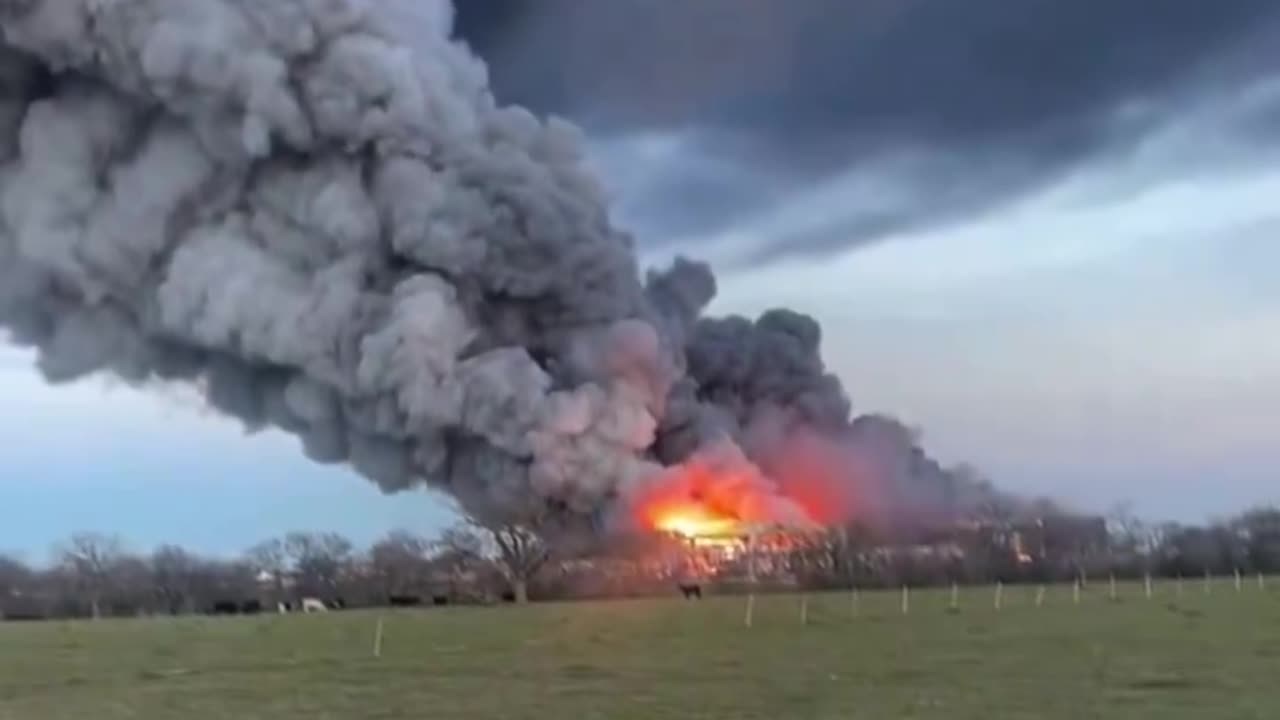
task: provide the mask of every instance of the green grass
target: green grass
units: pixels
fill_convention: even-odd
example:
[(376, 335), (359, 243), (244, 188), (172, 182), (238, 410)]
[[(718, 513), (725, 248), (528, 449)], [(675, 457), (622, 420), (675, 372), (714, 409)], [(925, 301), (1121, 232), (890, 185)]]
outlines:
[(913, 593), (909, 617), (901, 614), (899, 593), (862, 594), (856, 619), (847, 594), (815, 595), (809, 602), (809, 625), (800, 625), (799, 596), (759, 597), (751, 630), (743, 626), (744, 598), (720, 598), (692, 604), (674, 600), (533, 606), (529, 608), (463, 608), (387, 613), (382, 658), (371, 657), (377, 613), (338, 613), (322, 616), (116, 621), (0, 626), (0, 720), (121, 720), (126, 718), (204, 720), (449, 719), (558, 719), (943, 718), (1274, 718), (1280, 716), (1280, 593), (1261, 592), (1252, 582), (1238, 595), (1228, 579), (1205, 596), (1199, 583), (1188, 582), (1180, 599), (1166, 583), (1147, 601), (1140, 586), (1122, 586), (1120, 602), (1110, 602), (1104, 585), (1093, 587), (1076, 607), (1069, 588), (1051, 588), (1044, 607), (1033, 607), (1034, 588), (1006, 588), (1002, 611), (995, 612), (991, 588), (963, 590), (960, 612), (948, 612), (948, 592)]

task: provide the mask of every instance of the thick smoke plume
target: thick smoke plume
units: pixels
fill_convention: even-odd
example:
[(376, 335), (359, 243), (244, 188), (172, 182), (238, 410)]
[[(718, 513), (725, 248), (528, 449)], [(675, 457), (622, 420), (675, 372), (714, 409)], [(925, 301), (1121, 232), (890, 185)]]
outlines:
[[(585, 166), (576, 129), (494, 101), (483, 64), (450, 37), (451, 7), (440, 0), (0, 0), (0, 322), (15, 342), (37, 349), (41, 373), (55, 384), (106, 371), (140, 385), (161, 381), (197, 383), (212, 405), (255, 428), (276, 427), (296, 435), (315, 461), (348, 464), (390, 492), (425, 485), (449, 493), (476, 518), (496, 522), (538, 516), (566, 530), (601, 528), (627, 500), (673, 481), (682, 462), (755, 464), (753, 514), (789, 513), (786, 491), (817, 483), (830, 495), (818, 504), (856, 504), (861, 473), (831, 463), (856, 452), (859, 432), (840, 382), (822, 367), (819, 325), (803, 315), (779, 309), (756, 320), (701, 318), (716, 283), (706, 266), (685, 260), (642, 281), (630, 237), (611, 225), (604, 192)], [(790, 477), (791, 454), (826, 474)]]

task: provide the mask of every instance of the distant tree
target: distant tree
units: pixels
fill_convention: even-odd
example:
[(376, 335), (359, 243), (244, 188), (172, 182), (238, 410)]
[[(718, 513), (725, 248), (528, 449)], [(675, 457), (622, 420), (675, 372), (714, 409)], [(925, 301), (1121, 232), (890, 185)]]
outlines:
[(473, 521), (473, 526), (487, 534), (496, 549), (496, 559), (517, 603), (524, 604), (529, 600), (529, 585), (551, 560), (551, 546), (541, 534), (543, 529), (540, 515), (531, 514), (523, 520), (488, 524)]
[(121, 554), (111, 568), (109, 587), (105, 597), (107, 608), (111, 616), (120, 617), (132, 616), (153, 611), (156, 606), (156, 598), (152, 581), (151, 567), (147, 558), (129, 554)]
[(490, 532), (478, 524), (468, 524), (456, 525), (445, 530), (434, 544), (439, 553), (438, 557), (451, 556), (464, 563), (470, 563), (486, 555), (486, 541), (480, 533), (486, 533)]
[(1, 611), (5, 600), (30, 591), (35, 574), (33, 570), (16, 558), (0, 554), (0, 609)]
[(1232, 525), (1245, 545), (1250, 567), (1258, 572), (1275, 572), (1280, 570), (1280, 508), (1270, 507), (1259, 507), (1246, 512), (1232, 521)]
[(433, 579), (445, 578), (449, 594), (454, 596), (474, 594), (481, 589), (481, 584), (500, 572), (495, 564), (491, 562), (489, 549), (485, 541), (490, 532), (473, 524), (460, 524), (445, 530), (431, 546), (430, 573)]
[(1202, 573), (1220, 571), (1221, 551), (1214, 533), (1210, 528), (1189, 526), (1179, 528), (1168, 540), (1170, 551), (1171, 568), (1178, 574), (1191, 575)]
[(90, 613), (93, 618), (101, 617), (103, 601), (113, 588), (113, 574), (125, 556), (122, 542), (118, 537), (92, 533), (80, 533), (72, 537), (59, 552), (61, 563), (74, 584), (77, 595), (88, 603)]
[(1151, 551), (1151, 557), (1150, 564), (1154, 572), (1164, 575), (1173, 575), (1179, 573), (1178, 562), (1178, 550), (1176, 546), (1176, 540), (1184, 529), (1177, 523), (1165, 522), (1152, 524), (1149, 529), (1148, 534)]
[(351, 565), (353, 546), (350, 541), (336, 533), (311, 533), (296, 532), (288, 534), (284, 541), (284, 547), (292, 563), (292, 569), (296, 574), (299, 590), (311, 595), (330, 596), (336, 594), (344, 575)]
[(1217, 552), (1217, 571), (1225, 574), (1248, 569), (1250, 560), (1250, 545), (1248, 532), (1231, 521), (1215, 522), (1210, 528)]
[(1149, 527), (1137, 516), (1131, 502), (1123, 502), (1114, 506), (1106, 519), (1113, 552), (1132, 554), (1145, 554), (1149, 549), (1148, 545), (1150, 538)]
[(427, 581), (430, 567), (431, 543), (425, 539), (405, 531), (394, 531), (374, 544), (369, 551), (369, 570), (383, 601), (390, 595), (419, 593)]
[(201, 574), (207, 572), (204, 561), (178, 546), (166, 545), (155, 550), (150, 559), (150, 579), (153, 591), (165, 611), (172, 614), (192, 611)]
[(271, 539), (258, 543), (245, 552), (245, 562), (252, 570), (255, 575), (260, 574), (269, 576), (277, 600), (283, 599), (286, 579), (290, 572), (290, 566), (289, 555), (283, 540), (279, 539)]
[(191, 579), (191, 604), (196, 609), (208, 609), (220, 601), (242, 601), (258, 597), (259, 586), (257, 580), (258, 568), (248, 560), (229, 561), (217, 560), (203, 560), (193, 568)]

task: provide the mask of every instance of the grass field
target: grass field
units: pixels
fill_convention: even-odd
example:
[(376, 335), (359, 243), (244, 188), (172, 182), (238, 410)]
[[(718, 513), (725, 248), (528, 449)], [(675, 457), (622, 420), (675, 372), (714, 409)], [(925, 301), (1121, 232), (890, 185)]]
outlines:
[[(847, 593), (811, 597), (807, 625), (800, 625), (799, 595), (757, 598), (752, 629), (744, 629), (744, 598), (718, 598), (692, 604), (674, 600), (506, 607), (228, 619), (208, 618), (0, 625), (0, 720), (154, 720), (435, 719), (608, 718), (612, 719), (897, 718), (1280, 718), (1280, 592), (1263, 592), (1249, 582), (1239, 594), (1228, 579), (1205, 595), (1199, 583), (1188, 583), (1178, 598), (1171, 584), (1157, 586), (1150, 601), (1139, 586), (1122, 586), (1120, 602), (1109, 602), (1106, 586), (1092, 588), (1076, 607), (1069, 588), (1050, 588), (1044, 607), (1034, 607), (1035, 588), (1006, 588), (1000, 612), (995, 611), (991, 588), (962, 590), (960, 612), (948, 612), (948, 592), (914, 593), (904, 617), (899, 593), (862, 594), (854, 618)], [(382, 658), (371, 654), (377, 618), (386, 618)]]

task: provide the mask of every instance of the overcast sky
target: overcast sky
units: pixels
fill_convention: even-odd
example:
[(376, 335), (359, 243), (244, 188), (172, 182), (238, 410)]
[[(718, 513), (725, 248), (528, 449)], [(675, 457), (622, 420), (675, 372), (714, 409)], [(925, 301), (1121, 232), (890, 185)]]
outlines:
[[(965, 0), (609, 0), (466, 0), (458, 30), (489, 62), (499, 98), (570, 118), (586, 129), (593, 161), (615, 196), (619, 223), (631, 229), (649, 264), (685, 253), (714, 261), (722, 279), (715, 312), (752, 314), (780, 304), (812, 314), (824, 324), (825, 354), (862, 411), (889, 411), (924, 429), (930, 449), (947, 461), (970, 460), (1010, 489), (1048, 494), (1096, 510), (1130, 499), (1144, 515), (1191, 520), (1280, 499), (1280, 290), (1273, 268), (1280, 267), (1280, 3), (1263, 0)], [(427, 530), (448, 521), (440, 502), (422, 494), (387, 498), (347, 471), (309, 466), (288, 439), (270, 434), (249, 439), (178, 394), (144, 395), (97, 380), (58, 390), (41, 387), (26, 355), (0, 350), (1, 427), (14, 442), (0, 456), (0, 547), (41, 555), (53, 541), (81, 528), (121, 532), (143, 548), (168, 539), (224, 554), (288, 529), (335, 529), (365, 543), (393, 526)]]

